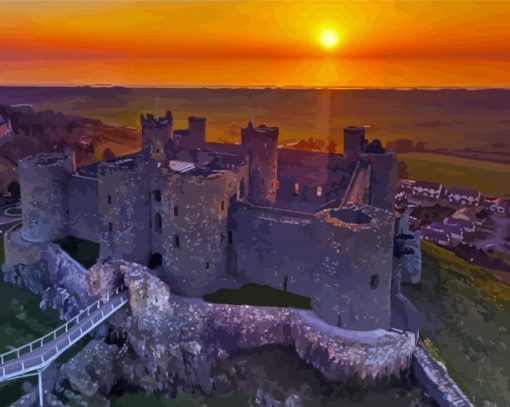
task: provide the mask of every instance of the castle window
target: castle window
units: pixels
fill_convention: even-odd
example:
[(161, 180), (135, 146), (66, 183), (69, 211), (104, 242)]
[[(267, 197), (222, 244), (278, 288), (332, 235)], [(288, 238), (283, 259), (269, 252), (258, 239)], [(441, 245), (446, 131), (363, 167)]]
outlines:
[(321, 197), (323, 193), (323, 187), (321, 186), (317, 186), (316, 189), (316, 195), (317, 197)]
[(221, 211), (224, 211), (225, 209), (225, 203), (222, 199), (221, 204)]
[(300, 184), (296, 182), (294, 185), (294, 196), (298, 196), (300, 192), (301, 188)]
[(370, 285), (372, 289), (376, 289), (378, 287), (379, 281), (379, 276), (377, 275), (373, 275), (371, 278)]
[(112, 199), (111, 195), (108, 195), (107, 200), (109, 205), (111, 205), (112, 201)]
[(156, 232), (161, 232), (162, 228), (162, 218), (160, 214), (158, 212), (155, 216), (154, 221), (154, 227)]
[(154, 199), (155, 201), (160, 202), (161, 202), (161, 191), (159, 190), (155, 190), (153, 191)]
[(228, 231), (228, 244), (232, 244), (233, 242), (233, 233), (232, 231)]
[(245, 193), (245, 183), (244, 179), (245, 178), (241, 179), (239, 189), (239, 197), (242, 198), (244, 197)]
[(108, 231), (111, 232), (113, 231), (113, 224), (114, 223), (110, 222), (108, 224)]
[(206, 264), (205, 268), (208, 269), (210, 268), (210, 266), (209, 262), (206, 262)]
[(179, 248), (180, 248), (180, 239), (179, 235), (175, 235), (174, 238), (174, 247)]
[(173, 212), (174, 216), (178, 216), (179, 211), (178, 206), (174, 206), (174, 208)]

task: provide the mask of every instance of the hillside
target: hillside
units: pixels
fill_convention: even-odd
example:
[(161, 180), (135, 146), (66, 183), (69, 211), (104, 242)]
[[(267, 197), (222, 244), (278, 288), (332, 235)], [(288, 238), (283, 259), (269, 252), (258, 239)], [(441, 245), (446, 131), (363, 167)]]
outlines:
[(510, 399), (510, 365), (507, 360), (510, 343), (510, 287), (502, 284), (485, 270), (468, 264), (450, 252), (427, 243), (423, 243), (423, 264), (422, 281), (419, 285), (404, 287), (405, 292), (418, 309), (421, 317), (421, 332), (424, 337), (430, 339), (436, 349), (437, 356), (444, 361), (451, 376), (477, 406), (481, 406), (484, 400), (489, 400), (505, 407)]

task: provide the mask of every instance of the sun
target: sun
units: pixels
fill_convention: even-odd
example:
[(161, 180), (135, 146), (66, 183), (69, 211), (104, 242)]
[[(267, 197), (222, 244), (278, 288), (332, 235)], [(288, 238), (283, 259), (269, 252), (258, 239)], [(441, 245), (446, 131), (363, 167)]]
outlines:
[(334, 30), (330, 29), (325, 29), (321, 31), (320, 36), (320, 41), (323, 47), (330, 49), (334, 48), (337, 45), (338, 41), (338, 36), (336, 32)]

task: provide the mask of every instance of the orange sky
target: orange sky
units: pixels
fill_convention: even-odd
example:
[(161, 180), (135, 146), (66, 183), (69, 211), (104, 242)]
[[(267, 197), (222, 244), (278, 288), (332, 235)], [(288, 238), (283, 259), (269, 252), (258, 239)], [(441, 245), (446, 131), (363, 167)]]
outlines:
[[(510, 59), (510, 2), (470, 1), (358, 1), (354, 2), (336, 1), (331, 2), (311, 1), (227, 1), (131, 1), (125, 0), (51, 1), (35, 0), (0, 1), (1, 34), (0, 39), (0, 74), (2, 61), (9, 64), (9, 72), (16, 72), (16, 63), (21, 69), (33, 61), (76, 60), (103, 61), (109, 59), (132, 61), (151, 58), (158, 59), (178, 58), (199, 59), (226, 58), (322, 58), (326, 55), (330, 58), (419, 58), (438, 59), (451, 58)], [(325, 28), (337, 30), (341, 44), (333, 51), (326, 51), (320, 47), (318, 39), (320, 31)], [(0, 82), (12, 82), (7, 78), (0, 78)]]

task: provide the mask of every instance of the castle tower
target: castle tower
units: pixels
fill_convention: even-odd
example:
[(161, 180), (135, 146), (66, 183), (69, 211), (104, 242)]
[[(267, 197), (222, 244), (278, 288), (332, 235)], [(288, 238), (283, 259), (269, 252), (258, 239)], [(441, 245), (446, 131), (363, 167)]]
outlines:
[(146, 264), (150, 250), (150, 199), (149, 194), (150, 182), (148, 168), (143, 162), (132, 157), (128, 157), (111, 162), (102, 162), (98, 167), (98, 209), (101, 220), (100, 229), (100, 257), (105, 258), (122, 259)]
[(20, 160), (18, 169), (21, 189), (22, 221), (22, 239), (33, 242), (47, 242), (65, 238), (68, 232), (68, 221), (69, 215), (67, 195), (68, 184), (72, 173), (75, 169), (74, 153), (70, 149), (66, 149), (64, 153), (43, 153), (34, 157), (30, 156)]
[(344, 138), (343, 142), (344, 148), (344, 154), (345, 158), (349, 160), (353, 160), (357, 159), (364, 150), (367, 143), (365, 136), (365, 129), (362, 127), (355, 127), (351, 126), (344, 129)]
[(173, 123), (172, 112), (167, 111), (165, 117), (155, 117), (151, 114), (149, 114), (145, 117), (141, 114), (142, 138), (142, 151), (146, 158), (149, 158), (155, 160), (161, 160), (165, 159), (165, 144), (170, 140), (172, 136)]
[(199, 147), (205, 145), (206, 123), (206, 117), (198, 117), (192, 116), (188, 118), (189, 139), (193, 146)]
[(241, 137), (242, 145), (248, 149), (250, 160), (249, 174), (250, 178), (250, 188), (249, 201), (257, 205), (266, 206), (271, 206), (276, 202), (277, 180), (278, 138), (280, 130), (276, 127), (267, 127), (263, 125), (255, 127), (251, 121), (247, 127), (241, 129)]

